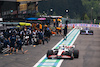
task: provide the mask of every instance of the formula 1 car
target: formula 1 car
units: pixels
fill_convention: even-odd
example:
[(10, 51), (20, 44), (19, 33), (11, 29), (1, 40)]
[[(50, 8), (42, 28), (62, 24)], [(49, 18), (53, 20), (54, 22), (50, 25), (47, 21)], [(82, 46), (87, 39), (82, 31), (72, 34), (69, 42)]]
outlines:
[(93, 30), (90, 30), (90, 29), (86, 27), (85, 29), (81, 30), (80, 29), (80, 34), (91, 35), (93, 35)]
[(79, 50), (75, 49), (75, 45), (71, 46), (71, 47), (63, 45), (61, 45), (57, 48), (59, 49), (48, 50), (47, 53), (47, 58), (50, 59), (56, 58), (59, 59), (71, 59), (71, 60), (75, 58), (78, 58), (79, 56)]

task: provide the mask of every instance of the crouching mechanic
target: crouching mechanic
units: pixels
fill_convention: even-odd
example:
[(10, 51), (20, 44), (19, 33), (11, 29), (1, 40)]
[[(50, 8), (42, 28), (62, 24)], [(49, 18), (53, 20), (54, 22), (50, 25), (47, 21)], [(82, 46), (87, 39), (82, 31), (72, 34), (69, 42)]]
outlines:
[(18, 50), (21, 50), (23, 54), (24, 54), (22, 46), (22, 41), (20, 39), (16, 39), (16, 53), (18, 53)]
[(4, 44), (4, 48), (9, 48), (10, 47), (10, 43), (8, 39), (6, 38), (5, 37)]
[(11, 53), (14, 53), (15, 49), (15, 47), (16, 37), (13, 33), (9, 40), (10, 42), (10, 53), (12, 48), (13, 48), (13, 52)]

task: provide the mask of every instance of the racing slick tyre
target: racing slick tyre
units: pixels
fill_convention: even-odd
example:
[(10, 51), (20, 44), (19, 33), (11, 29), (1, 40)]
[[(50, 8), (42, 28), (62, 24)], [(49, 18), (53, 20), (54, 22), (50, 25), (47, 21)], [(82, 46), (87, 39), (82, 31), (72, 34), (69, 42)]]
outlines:
[(92, 33), (91, 35), (93, 35), (93, 33), (92, 29), (91, 31), (90, 29), (89, 33)]
[(94, 34), (92, 30), (91, 32), (93, 33), (92, 36)]
[(74, 53), (74, 58), (78, 58), (79, 56), (79, 50), (74, 50), (73, 55)]
[(95, 33), (91, 32), (94, 33), (92, 35)]
[(53, 50), (48, 50), (47, 55), (48, 60), (49, 59), (53, 59), (48, 56), (53, 55)]
[(81, 35), (81, 32), (80, 33)]
[(82, 30), (80, 30), (80, 35), (82, 32)]
[(84, 31), (85, 30), (80, 30), (80, 33), (81, 35)]

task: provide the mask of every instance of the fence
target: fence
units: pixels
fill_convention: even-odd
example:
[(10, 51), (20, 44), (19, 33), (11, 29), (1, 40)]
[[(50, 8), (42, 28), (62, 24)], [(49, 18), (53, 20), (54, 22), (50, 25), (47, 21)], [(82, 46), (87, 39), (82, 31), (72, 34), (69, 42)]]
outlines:
[(92, 23), (91, 20), (83, 20), (71, 19), (62, 18), (62, 23), (65, 24), (66, 20), (70, 21), (67, 23), (85, 23), (92, 24), (90, 23), (95, 24), (99, 24), (100, 22), (100, 20), (92, 20)]

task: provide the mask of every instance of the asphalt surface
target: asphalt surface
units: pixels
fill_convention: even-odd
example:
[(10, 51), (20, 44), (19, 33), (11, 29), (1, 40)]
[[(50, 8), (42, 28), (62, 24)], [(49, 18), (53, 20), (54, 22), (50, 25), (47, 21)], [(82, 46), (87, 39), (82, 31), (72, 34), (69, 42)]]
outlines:
[[(61, 63), (61, 67), (100, 67), (100, 62), (99, 64), (100, 60), (100, 29), (94, 28), (93, 27), (94, 33), (94, 35), (79, 35), (77, 39), (74, 44), (76, 44), (76, 48), (79, 49), (80, 53), (79, 57), (78, 59), (70, 60), (64, 60), (62, 64)], [(5, 56), (4, 54), (0, 54), (0, 67), (31, 67), (35, 65), (47, 52), (47, 50), (51, 49), (52, 48), (61, 40), (63, 36), (60, 36), (58, 35), (53, 37), (52, 35), (50, 42), (49, 40), (49, 43), (46, 43), (45, 41), (45, 45), (39, 44), (41, 45), (36, 46), (35, 48), (31, 46), (23, 46), (25, 52), (26, 51), (28, 52), (24, 54), (23, 53), (22, 55), (20, 50), (20, 54), (15, 55), (17, 54), (7, 55)]]
[(61, 66), (62, 67), (100, 67), (100, 29), (94, 28), (91, 29), (94, 31), (94, 35), (79, 35), (74, 44), (75, 44), (77, 49), (79, 49), (80, 55), (79, 53), (79, 58), (78, 59), (70, 60), (64, 60), (64, 61)]

